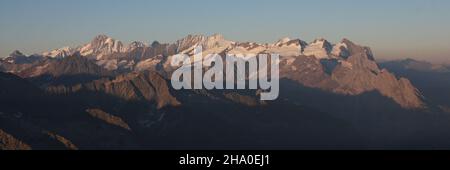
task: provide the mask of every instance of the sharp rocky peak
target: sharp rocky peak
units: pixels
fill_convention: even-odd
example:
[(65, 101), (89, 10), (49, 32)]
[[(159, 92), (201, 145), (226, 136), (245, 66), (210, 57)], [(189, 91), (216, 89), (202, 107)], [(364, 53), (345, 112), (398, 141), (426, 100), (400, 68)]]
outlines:
[(370, 48), (366, 46), (363, 46), (357, 45), (351, 41), (345, 38), (341, 41), (341, 44), (344, 44), (346, 49), (347, 49), (349, 54), (353, 55), (362, 53), (363, 54), (370, 60), (375, 61), (373, 54)]
[(93, 58), (95, 58), (99, 60), (103, 58), (103, 56), (105, 56), (111, 54), (125, 51), (125, 49), (121, 41), (116, 40), (105, 35), (101, 34), (101, 35), (96, 36), (91, 42), (83, 46), (78, 49), (83, 56), (87, 56)]
[(108, 36), (103, 34), (99, 35), (97, 35), (91, 42), (91, 44), (96, 45), (102, 45), (104, 44), (115, 45), (116, 43), (122, 45), (122, 42)]
[(110, 37), (104, 34), (100, 34), (100, 35), (95, 36), (93, 40), (92, 39), (93, 43), (95, 41), (106, 41), (108, 39), (112, 39)]

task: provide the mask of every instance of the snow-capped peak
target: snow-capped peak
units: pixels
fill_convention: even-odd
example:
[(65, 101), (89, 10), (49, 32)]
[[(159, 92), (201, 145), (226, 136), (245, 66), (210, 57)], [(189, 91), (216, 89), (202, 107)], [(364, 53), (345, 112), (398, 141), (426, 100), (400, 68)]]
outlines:
[(323, 58), (327, 58), (329, 55), (332, 49), (332, 45), (326, 40), (322, 38), (320, 38), (315, 40), (307, 46), (304, 50), (303, 54), (307, 56), (315, 56), (315, 57), (320, 59)]
[(109, 37), (105, 35), (98, 35), (89, 43), (79, 48), (80, 54), (84, 56), (93, 56), (97, 58), (97, 59), (101, 59), (103, 56), (114, 53), (121, 52), (125, 51), (125, 47), (124, 49), (122, 42)]
[(210, 36), (198, 35), (189, 35), (184, 38), (181, 39), (176, 42), (178, 52), (186, 51), (188, 49), (192, 48), (193, 46), (200, 45), (203, 47), (203, 50), (218, 48), (222, 49), (223, 48), (227, 48), (232, 45), (236, 43), (225, 39), (223, 35), (219, 34), (214, 34)]
[(329, 41), (323, 38), (317, 38), (319, 39), (315, 39), (310, 45), (312, 45), (317, 44), (322, 46), (331, 45), (330, 42), (327, 42)]
[(75, 51), (75, 50), (69, 47), (62, 47), (64, 48), (57, 49), (47, 52), (42, 53), (42, 56), (56, 58), (62, 58), (72, 55)]
[(205, 36), (201, 35), (191, 35), (191, 34), (181, 39), (176, 42), (177, 50), (179, 52), (183, 51), (192, 47), (193, 46), (197, 45), (206, 39)]
[(346, 43), (340, 42), (342, 43), (339, 43), (333, 46), (333, 48), (331, 52), (332, 55), (336, 57), (348, 58), (350, 56), (350, 52), (349, 51)]
[(286, 38), (283, 38), (279, 40), (275, 43), (275, 46), (280, 46), (278, 45), (284, 44), (292, 40), (288, 37), (284, 37)]
[(223, 36), (224, 35), (219, 34), (215, 34), (206, 38), (206, 39), (203, 43), (202, 41), (203, 48), (207, 49), (216, 48), (225, 48), (233, 44), (234, 44), (234, 42), (226, 40)]

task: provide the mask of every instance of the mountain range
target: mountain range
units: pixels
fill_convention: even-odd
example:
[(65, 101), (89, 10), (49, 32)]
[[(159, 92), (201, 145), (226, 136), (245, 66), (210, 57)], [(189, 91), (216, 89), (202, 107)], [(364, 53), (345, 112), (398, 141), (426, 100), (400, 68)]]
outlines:
[[(292, 40), (288, 38), (284, 38), (272, 44), (240, 43), (227, 40), (221, 35), (216, 34), (211, 36), (195, 35), (190, 35), (172, 44), (160, 44), (156, 42), (149, 46), (141, 42), (134, 42), (125, 47), (122, 42), (104, 35), (96, 36), (91, 42), (74, 49), (66, 47), (34, 56), (27, 57), (17, 51), (3, 60), (2, 64), (4, 71), (14, 73), (25, 78), (35, 77), (45, 75), (51, 75), (56, 77), (60, 75), (83, 74), (97, 74), (104, 75), (106, 71), (118, 73), (125, 73), (133, 71), (151, 70), (166, 75), (175, 68), (170, 68), (169, 59), (173, 55), (182, 53), (192, 55), (192, 50), (196, 45), (200, 45), (204, 48), (203, 56), (215, 53), (239, 54), (243, 55), (265, 53), (278, 53), (281, 57), (281, 76), (298, 82), (309, 87), (318, 88), (346, 95), (355, 95), (374, 90), (394, 100), (405, 108), (419, 108), (423, 106), (418, 90), (406, 79), (398, 79), (386, 70), (379, 69), (369, 48), (357, 45), (345, 38), (339, 43), (334, 45), (322, 38), (309, 43), (298, 39)], [(77, 59), (63, 59), (69, 56), (81, 58), (79, 63)]]
[[(420, 148), (428, 146), (449, 147), (450, 135), (447, 112), (450, 103), (441, 102), (444, 96), (437, 97), (412, 76), (402, 72), (397, 68), (417, 69), (421, 72), (446, 73), (449, 68), (442, 66), (435, 66), (410, 60), (386, 63), (377, 63), (369, 47), (358, 45), (347, 39), (334, 44), (321, 37), (310, 43), (297, 39), (283, 38), (273, 43), (237, 42), (225, 39), (222, 35), (215, 34), (210, 36), (198, 35), (189, 35), (173, 43), (162, 44), (156, 41), (150, 44), (135, 41), (128, 45), (105, 35), (96, 36), (91, 42), (73, 48), (67, 47), (29, 56), (16, 51), (0, 61), (1, 100), (0, 148), (46, 148), (65, 149), (124, 148), (130, 149), (145, 148), (294, 148), (363, 148), (403, 146)], [(280, 54), (280, 97), (274, 101), (258, 101), (258, 90), (175, 90), (171, 87), (169, 78), (175, 68), (169, 64), (171, 57), (177, 54), (193, 55), (194, 46), (202, 46), (204, 58), (212, 54), (236, 54), (245, 55), (267, 53)]]

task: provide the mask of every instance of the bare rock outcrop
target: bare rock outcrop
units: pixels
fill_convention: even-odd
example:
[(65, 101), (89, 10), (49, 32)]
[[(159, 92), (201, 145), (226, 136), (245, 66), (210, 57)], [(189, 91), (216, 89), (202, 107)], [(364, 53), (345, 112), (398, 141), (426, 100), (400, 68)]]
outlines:
[(158, 109), (162, 108), (166, 106), (177, 106), (181, 103), (174, 97), (170, 94), (169, 87), (166, 81), (162, 76), (155, 72), (146, 71), (144, 72), (134, 72), (118, 76), (113, 79), (106, 78), (98, 80), (83, 84), (79, 84), (72, 86), (66, 86), (62, 85), (56, 86), (51, 86), (47, 88), (47, 91), (58, 94), (71, 93), (75, 93), (81, 91), (86, 91), (97, 92), (118, 97), (124, 100), (131, 101), (135, 100), (136, 101), (140, 100), (152, 102), (156, 103)]
[(104, 110), (96, 109), (87, 109), (86, 112), (90, 114), (92, 117), (97, 118), (104, 121), (109, 124), (115, 125), (116, 126), (121, 127), (127, 130), (131, 131), (131, 129), (128, 124), (119, 117), (112, 115), (103, 111)]
[(31, 150), (32, 148), (27, 144), (23, 142), (9, 134), (0, 129), (0, 150)]
[(398, 78), (387, 70), (381, 70), (375, 61), (371, 50), (367, 47), (359, 46), (344, 38), (340, 45), (349, 53), (349, 57), (329, 58), (319, 58), (312, 56), (299, 56), (292, 58), (284, 59), (281, 64), (280, 74), (282, 78), (287, 78), (295, 81), (305, 86), (313, 88), (318, 88), (338, 94), (349, 95), (359, 95), (366, 92), (377, 91), (384, 96), (390, 98), (404, 108), (411, 109), (417, 109), (425, 107), (420, 92), (411, 83), (408, 79), (402, 78)]

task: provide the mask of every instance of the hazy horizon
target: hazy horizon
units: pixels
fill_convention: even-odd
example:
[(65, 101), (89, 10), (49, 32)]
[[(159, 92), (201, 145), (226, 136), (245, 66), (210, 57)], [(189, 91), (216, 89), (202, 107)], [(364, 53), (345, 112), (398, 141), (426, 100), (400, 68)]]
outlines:
[(334, 43), (338, 42), (343, 38), (347, 38), (359, 44), (371, 47), (375, 54), (376, 59), (384, 60), (389, 59), (411, 58), (436, 62), (450, 62), (450, 22), (449, 1), (443, 0), (415, 0), (389, 1), (385, 0), (375, 1), (352, 1), (354, 0), (313, 2), (307, 1), (260, 1), (256, 2), (226, 1), (212, 1), (200, 0), (191, 2), (183, 1), (146, 1), (138, 0), (127, 2), (115, 0), (79, 1), (43, 0), (39, 1), (25, 0), (6, 0), (0, 2), (0, 22), (2, 26), (0, 30), (0, 57), (5, 57), (16, 49), (26, 54), (40, 53), (65, 46), (75, 47), (88, 42), (98, 34), (105, 34), (125, 43), (133, 41), (142, 41), (148, 43), (155, 41), (170, 43), (189, 34), (199, 34), (210, 35), (216, 33), (224, 35), (226, 39), (237, 41), (252, 41), (262, 43), (270, 43), (284, 37), (299, 38), (308, 42), (322, 37)]

